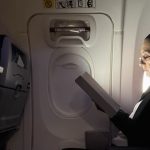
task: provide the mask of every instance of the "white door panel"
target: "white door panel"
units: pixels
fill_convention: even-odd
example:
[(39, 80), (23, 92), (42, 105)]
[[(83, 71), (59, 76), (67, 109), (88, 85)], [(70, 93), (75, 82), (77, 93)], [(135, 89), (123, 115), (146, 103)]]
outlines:
[[(97, 110), (86, 94), (76, 85), (74, 81), (76, 77), (86, 71), (90, 73), (106, 90), (109, 93), (111, 89), (111, 64), (113, 28), (112, 23), (108, 17), (102, 14), (89, 14), (76, 15), (72, 14), (67, 15), (39, 15), (32, 18), (29, 24), (29, 36), (31, 52), (32, 66), (33, 92), (34, 117), (33, 120), (33, 144), (34, 150), (46, 150), (51, 149), (55, 150), (67, 147), (85, 147), (84, 135), (85, 131), (94, 130), (98, 130), (107, 131), (109, 128), (109, 122), (107, 116)], [(92, 32), (90, 39), (88, 41), (84, 41), (78, 44), (76, 43), (68, 43), (69, 46), (66, 45), (57, 47), (50, 39), (49, 31), (50, 21), (55, 18), (60, 19), (72, 18), (74, 20), (83, 20), (88, 19)]]

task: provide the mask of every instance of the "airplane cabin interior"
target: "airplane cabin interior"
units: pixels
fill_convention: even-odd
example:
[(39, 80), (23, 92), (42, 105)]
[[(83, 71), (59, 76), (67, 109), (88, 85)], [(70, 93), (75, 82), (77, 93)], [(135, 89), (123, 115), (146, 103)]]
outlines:
[(104, 112), (97, 109), (90, 97), (76, 84), (75, 79), (79, 76), (86, 72), (104, 89), (125, 112), (131, 113), (135, 105), (139, 100), (142, 93), (147, 89), (150, 84), (150, 79), (142, 70), (139, 66), (140, 48), (146, 36), (150, 34), (150, 21), (149, 17), (150, 11), (150, 0), (31, 0), (0, 0), (0, 150), (97, 150), (144, 150), (148, 147), (130, 147), (121, 139), (117, 139), (118, 146), (112, 146), (112, 142), (118, 134), (119, 130), (110, 120), (108, 115)]

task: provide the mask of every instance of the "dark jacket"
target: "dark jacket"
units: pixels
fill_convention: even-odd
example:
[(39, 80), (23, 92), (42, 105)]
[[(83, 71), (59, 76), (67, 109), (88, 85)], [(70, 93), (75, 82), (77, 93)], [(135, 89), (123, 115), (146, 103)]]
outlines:
[(118, 128), (127, 136), (128, 141), (128, 145), (131, 146), (137, 146), (146, 147), (150, 147), (150, 89), (148, 89), (147, 92), (142, 95), (141, 99), (142, 101), (135, 113), (133, 119), (129, 118), (129, 114), (128, 114), (121, 110), (118, 111), (116, 115), (111, 118), (111, 120), (116, 126)]

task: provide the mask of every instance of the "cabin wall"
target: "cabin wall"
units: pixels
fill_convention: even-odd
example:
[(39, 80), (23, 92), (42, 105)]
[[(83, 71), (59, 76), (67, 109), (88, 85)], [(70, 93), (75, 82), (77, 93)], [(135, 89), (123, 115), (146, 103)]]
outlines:
[[(114, 28), (113, 51), (113, 64), (111, 93), (113, 97), (126, 111), (131, 112), (134, 105), (138, 100), (142, 91), (141, 92), (142, 76), (142, 72), (139, 68), (137, 63), (138, 63), (139, 52), (138, 51), (143, 39), (149, 32), (148, 26), (149, 24), (145, 16), (149, 13), (148, 5), (149, 7), (150, 5), (148, 0), (126, 0), (122, 1), (118, 0), (110, 1), (112, 0), (97, 0), (97, 9), (90, 12), (95, 12), (109, 14), (109, 15), (113, 22)], [(0, 33), (9, 35), (14, 43), (30, 56), (30, 46), (28, 34), (28, 24), (30, 20), (34, 16), (38, 14), (43, 14), (56, 13), (56, 11), (50, 9), (44, 8), (42, 0), (28, 0), (24, 1), (16, 0), (11, 1), (7, 0), (2, 0), (0, 6)], [(20, 131), (11, 139), (8, 145), (8, 150), (31, 150), (33, 145), (34, 145), (33, 138), (35, 138), (33, 134), (33, 103), (36, 103), (36, 101), (33, 102), (32, 89), (25, 109), (24, 120), (23, 118), (22, 122)], [(74, 13), (76, 13), (80, 10), (73, 10)], [(63, 12), (62, 10), (59, 10), (59, 14)], [(85, 13), (88, 13), (88, 10), (85, 10)], [(116, 9), (117, 6), (120, 9)], [(143, 27), (146, 26), (146, 29)]]
[[(140, 47), (145, 37), (141, 34), (139, 28), (143, 15), (143, 11), (144, 11), (146, 6), (148, 6), (148, 1), (144, 0), (145, 1), (132, 1), (128, 0), (126, 1), (125, 14), (124, 23), (124, 27), (123, 34), (124, 32), (123, 41), (123, 48), (122, 59), (121, 86), (121, 104), (123, 108), (129, 112), (131, 112), (135, 103), (138, 101), (142, 92), (142, 69), (138, 67), (140, 66), (138, 64), (140, 54), (139, 53)], [(137, 39), (141, 39), (139, 40), (137, 42)], [(149, 33), (146, 31), (147, 32), (145, 35)], [(144, 29), (144, 24), (143, 27)]]

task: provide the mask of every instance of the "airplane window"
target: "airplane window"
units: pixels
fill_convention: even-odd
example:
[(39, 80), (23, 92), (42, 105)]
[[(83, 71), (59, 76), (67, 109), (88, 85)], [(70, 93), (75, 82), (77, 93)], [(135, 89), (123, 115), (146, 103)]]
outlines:
[(150, 84), (150, 77), (145, 73), (147, 72), (144, 72), (143, 77), (143, 83), (142, 92), (145, 92), (149, 86)]

